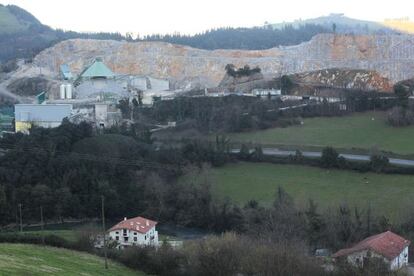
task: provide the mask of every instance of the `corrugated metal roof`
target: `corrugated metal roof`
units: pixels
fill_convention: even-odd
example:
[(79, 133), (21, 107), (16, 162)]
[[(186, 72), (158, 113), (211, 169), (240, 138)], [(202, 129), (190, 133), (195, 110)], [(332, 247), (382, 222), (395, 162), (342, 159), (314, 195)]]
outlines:
[(72, 79), (73, 76), (70, 70), (70, 67), (66, 64), (62, 64), (60, 67), (61, 72), (65, 80), (66, 79)]
[(70, 117), (72, 110), (72, 104), (15, 104), (15, 120), (21, 122), (31, 122), (35, 121), (42, 122), (60, 122), (66, 117)]
[(82, 72), (81, 77), (84, 78), (97, 78), (101, 77), (108, 78), (115, 77), (115, 74), (105, 65), (101, 59), (97, 58), (91, 65)]

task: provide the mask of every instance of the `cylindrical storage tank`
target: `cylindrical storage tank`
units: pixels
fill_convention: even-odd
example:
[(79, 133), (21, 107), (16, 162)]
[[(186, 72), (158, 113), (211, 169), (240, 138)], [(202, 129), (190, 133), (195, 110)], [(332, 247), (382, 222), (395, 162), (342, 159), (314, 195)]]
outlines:
[(65, 93), (66, 95), (65, 90), (65, 84), (61, 84), (60, 87), (60, 99), (65, 99)]
[(67, 84), (66, 87), (66, 98), (68, 99), (72, 99), (72, 86), (71, 84)]

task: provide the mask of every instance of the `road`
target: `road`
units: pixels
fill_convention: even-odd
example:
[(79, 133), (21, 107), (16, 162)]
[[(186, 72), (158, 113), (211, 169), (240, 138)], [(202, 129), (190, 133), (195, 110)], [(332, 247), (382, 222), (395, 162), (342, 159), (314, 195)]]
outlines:
[[(267, 155), (280, 156), (284, 156), (295, 155), (295, 151), (284, 150), (280, 150), (276, 148), (263, 148), (263, 153)], [(348, 160), (355, 161), (366, 161), (366, 162), (370, 161), (370, 156), (368, 155), (346, 154), (339, 154), (339, 156), (343, 157)], [(414, 166), (414, 160), (402, 159), (393, 158), (389, 158), (390, 165), (391, 164), (395, 165), (410, 166)], [(320, 158), (322, 154), (321, 152), (306, 151), (302, 151), (302, 155), (306, 157), (316, 158)]]
[(22, 98), (21, 97), (14, 94), (10, 92), (7, 88), (7, 86), (9, 82), (9, 80), (8, 80), (0, 83), (0, 96), (3, 96), (14, 99), (15, 100), (18, 102), (22, 102)]

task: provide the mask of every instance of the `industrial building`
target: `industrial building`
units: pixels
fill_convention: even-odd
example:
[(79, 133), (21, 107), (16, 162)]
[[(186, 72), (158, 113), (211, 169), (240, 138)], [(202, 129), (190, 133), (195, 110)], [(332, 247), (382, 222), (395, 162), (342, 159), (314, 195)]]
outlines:
[(28, 133), (31, 127), (34, 126), (49, 128), (58, 127), (62, 122), (64, 118), (69, 118), (72, 113), (72, 104), (15, 104), (15, 131), (17, 132)]
[(131, 104), (134, 99), (144, 105), (152, 105), (154, 98), (160, 98), (162, 94), (170, 96), (169, 87), (169, 81), (143, 76), (123, 75), (115, 73), (103, 62), (101, 58), (96, 58), (78, 74), (72, 72), (69, 65), (63, 63), (60, 68), (58, 91), (51, 91), (43, 92), (36, 96), (36, 104), (21, 104), (15, 105), (15, 131), (20, 132), (27, 133), (33, 125), (44, 127), (55, 127), (59, 126), (65, 117), (75, 123), (86, 121), (91, 123), (100, 128), (121, 124), (123, 119), (122, 114), (117, 106), (120, 100), (128, 100)]

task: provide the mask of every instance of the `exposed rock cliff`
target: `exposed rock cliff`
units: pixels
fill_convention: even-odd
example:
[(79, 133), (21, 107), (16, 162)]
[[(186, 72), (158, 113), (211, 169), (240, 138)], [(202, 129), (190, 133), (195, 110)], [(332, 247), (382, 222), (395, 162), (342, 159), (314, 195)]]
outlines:
[(340, 69), (326, 69), (322, 70), (300, 73), (290, 76), (295, 83), (318, 86), (322, 86), (336, 88), (341, 88), (359, 90), (368, 91), (375, 90), (383, 92), (391, 92), (393, 87), (392, 83), (388, 79), (381, 76), (375, 71), (360, 70)]
[(104, 61), (114, 72), (128, 74), (146, 75), (158, 78), (166, 78), (174, 81), (176, 87), (189, 86), (188, 80), (203, 80), (201, 86), (209, 87), (218, 85), (223, 76), (225, 65), (232, 63), (238, 68), (247, 64), (252, 68), (257, 66), (261, 68), (264, 75), (273, 75), (290, 74), (332, 68), (345, 68), (374, 70), (394, 82), (414, 77), (414, 36), (408, 35), (393, 35), (363, 36), (324, 34), (315, 36), (311, 41), (296, 46), (275, 48), (267, 50), (255, 51), (229, 50), (220, 50), (210, 51), (158, 42), (142, 42), (134, 43), (110, 41), (84, 40), (70, 40), (62, 42), (40, 53), (34, 60), (35, 65), (44, 68), (43, 72), (53, 72), (57, 75), (60, 63), (68, 63), (74, 72), (80, 72), (84, 66), (97, 56), (102, 57)]

